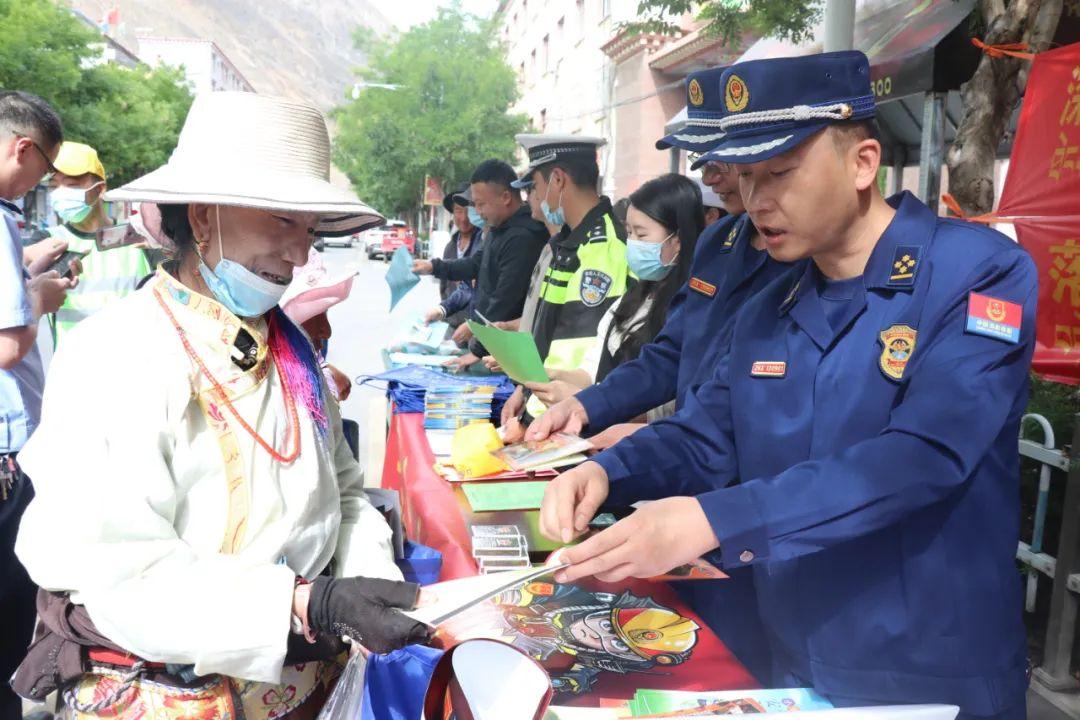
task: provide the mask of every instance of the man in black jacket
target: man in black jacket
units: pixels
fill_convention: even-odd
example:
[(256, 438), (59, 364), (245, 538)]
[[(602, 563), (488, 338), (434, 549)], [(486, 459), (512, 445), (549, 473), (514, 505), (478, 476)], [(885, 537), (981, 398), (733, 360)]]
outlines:
[[(453, 261), (437, 259), (414, 261), (413, 271), (420, 275), (431, 274), (440, 279), (466, 281), (475, 279), (477, 283), (473, 319), (480, 321), (480, 315), (493, 322), (520, 318), (532, 271), (548, 238), (545, 226), (532, 218), (530, 208), (522, 202), (520, 192), (510, 185), (518, 179), (510, 165), (497, 160), (486, 160), (477, 167), (471, 178), (472, 198), (477, 211), (490, 229), (490, 236), (485, 245), (469, 257)], [(470, 352), (453, 362), (459, 370), (477, 362), (486, 352), (474, 340), (470, 346)]]

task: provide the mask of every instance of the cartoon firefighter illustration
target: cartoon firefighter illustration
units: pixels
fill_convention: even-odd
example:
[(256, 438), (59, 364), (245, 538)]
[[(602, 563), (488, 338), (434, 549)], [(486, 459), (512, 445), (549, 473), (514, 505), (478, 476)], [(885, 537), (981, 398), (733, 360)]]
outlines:
[(509, 630), (514, 636), (513, 644), (543, 663), (551, 675), (556, 692), (575, 694), (587, 693), (602, 671), (618, 673), (646, 672), (683, 663), (689, 658), (697, 639), (698, 624), (647, 597), (639, 597), (628, 591), (617, 594), (587, 591), (575, 586), (544, 582), (534, 582), (506, 592), (496, 599)]

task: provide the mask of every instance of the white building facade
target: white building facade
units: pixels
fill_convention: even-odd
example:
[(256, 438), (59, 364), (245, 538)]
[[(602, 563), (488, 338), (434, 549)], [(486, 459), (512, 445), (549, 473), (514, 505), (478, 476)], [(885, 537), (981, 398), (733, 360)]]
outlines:
[(614, 159), (611, 143), (615, 136), (613, 105), (614, 65), (601, 48), (610, 40), (619, 23), (635, 19), (638, 0), (500, 0), (496, 14), (499, 37), (505, 46), (509, 64), (516, 72), (521, 97), (511, 111), (527, 114), (536, 132), (592, 135), (606, 138), (610, 142), (599, 154), (603, 192), (610, 195), (613, 189)]
[(194, 94), (218, 91), (255, 91), (251, 84), (213, 41), (204, 39), (157, 37), (138, 37), (139, 58), (151, 66), (160, 65), (183, 68)]

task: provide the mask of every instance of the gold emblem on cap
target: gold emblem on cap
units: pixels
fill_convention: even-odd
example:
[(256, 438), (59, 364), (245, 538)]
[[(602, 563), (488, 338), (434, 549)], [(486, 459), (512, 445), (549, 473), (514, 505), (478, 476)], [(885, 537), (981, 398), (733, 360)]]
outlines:
[(729, 76), (725, 89), (725, 103), (729, 112), (739, 112), (743, 110), (747, 107), (749, 100), (749, 90), (745, 83), (738, 75), (733, 74)]
[(688, 86), (688, 97), (691, 104), (695, 106), (701, 106), (704, 102), (704, 98), (702, 89), (697, 79), (692, 79)]

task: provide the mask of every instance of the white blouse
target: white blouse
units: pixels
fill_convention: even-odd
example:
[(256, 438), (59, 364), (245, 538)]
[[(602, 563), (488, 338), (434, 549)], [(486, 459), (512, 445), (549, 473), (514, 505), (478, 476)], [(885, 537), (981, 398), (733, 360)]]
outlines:
[[(210, 387), (187, 355), (172, 324), (152, 292), (157, 280), (76, 326), (54, 357), (47, 380), (42, 422), (18, 458), (37, 490), (19, 529), (15, 551), (35, 582), (48, 590), (71, 592), (73, 601), (84, 605), (99, 630), (120, 646), (150, 661), (193, 664), (198, 675), (217, 673), (253, 681), (278, 682), (286, 650), (295, 575), (314, 577), (335, 557), (337, 575), (402, 578), (393, 561), (390, 528), (362, 494), (363, 476), (341, 433), (339, 408), (329, 401), (330, 436), (323, 441), (300, 406), (301, 455), (288, 467), (277, 462), (223, 411), (238, 440), (247, 474), (247, 518), (244, 536), (235, 554), (221, 553), (228, 506), (225, 466), (217, 435), (209, 426), (193, 393)], [(238, 320), (222, 308), (226, 322), (200, 315), (177, 301), (169, 305), (203, 363), (222, 384), (243, 374), (229, 357)], [(243, 419), (280, 452), (285, 449), (288, 423), (279, 376), (271, 367), (268, 376), (232, 401)], [(263, 344), (266, 324), (245, 326)]]
[(628, 324), (624, 331), (617, 328), (608, 335), (614, 319), (615, 312), (622, 300), (612, 304), (599, 323), (594, 341), (586, 352), (579, 368), (589, 373), (591, 379), (595, 383), (604, 348), (604, 342), (606, 337), (608, 352), (613, 356), (617, 353), (627, 335), (640, 327), (645, 322), (652, 303), (652, 297), (648, 296), (643, 301)]

